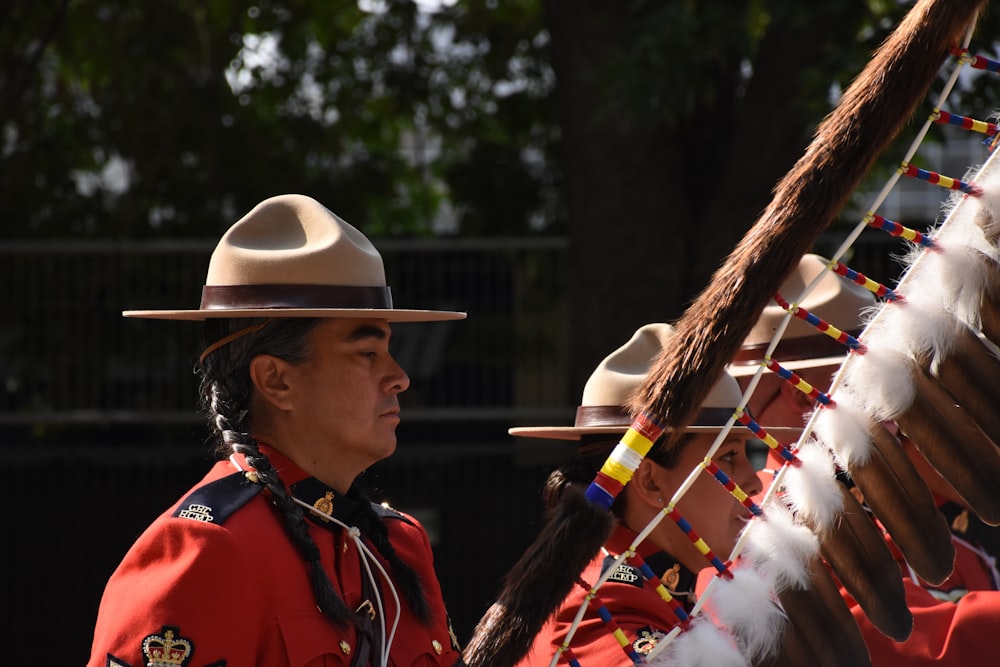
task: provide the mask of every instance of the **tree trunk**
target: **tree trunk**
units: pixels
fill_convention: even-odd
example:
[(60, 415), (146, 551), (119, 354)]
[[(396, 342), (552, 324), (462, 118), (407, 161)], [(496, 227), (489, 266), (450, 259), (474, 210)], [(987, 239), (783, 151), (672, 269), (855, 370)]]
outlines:
[(589, 374), (603, 356), (625, 342), (639, 325), (680, 315), (680, 276), (685, 267), (675, 254), (670, 219), (683, 224), (690, 216), (689, 203), (672, 192), (669, 170), (670, 142), (662, 129), (626, 110), (606, 93), (598, 72), (607, 56), (633, 33), (635, 19), (625, 3), (584, 0), (551, 0), (546, 7), (552, 43), (552, 60), (558, 83), (556, 94), (559, 121), (563, 129), (561, 160), (566, 178), (570, 250), (571, 396), (579, 396)]
[[(685, 110), (682, 120), (659, 118), (648, 109), (632, 108), (609, 92), (619, 81), (608, 78), (606, 62), (645, 29), (642, 12), (629, 3), (610, 3), (591, 0), (546, 0), (546, 20), (551, 37), (551, 58), (556, 77), (557, 118), (563, 130), (560, 160), (565, 177), (570, 247), (570, 396), (579, 396), (593, 367), (644, 323), (675, 320), (707, 285), (712, 274), (764, 209), (779, 178), (792, 166), (808, 142), (816, 107), (826, 105), (826, 89), (809, 88), (807, 73), (821, 71), (831, 52), (817, 45), (824, 44), (845, 55), (850, 49), (856, 24), (830, 11), (777, 10), (754, 55), (754, 72), (744, 96), (737, 96), (742, 57), (735, 48), (704, 85), (713, 95), (692, 95), (698, 106)], [(621, 72), (621, 76), (641, 79), (643, 71)], [(651, 64), (646, 76), (657, 76)]]

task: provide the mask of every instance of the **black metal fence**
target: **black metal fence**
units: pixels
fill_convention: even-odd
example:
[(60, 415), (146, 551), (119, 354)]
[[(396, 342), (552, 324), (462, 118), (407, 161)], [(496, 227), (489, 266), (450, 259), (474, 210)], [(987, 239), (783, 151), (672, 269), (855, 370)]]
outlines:
[[(201, 328), (193, 323), (123, 319), (120, 310), (131, 308), (196, 308), (213, 243), (176, 241), (150, 243), (59, 242), (0, 244), (0, 276), (6, 301), (0, 331), (0, 424), (117, 422), (172, 423), (191, 419), (195, 384), (191, 370)], [(566, 393), (566, 246), (563, 240), (521, 240), (517, 241), (381, 243), (396, 306), (467, 310), (470, 318), (461, 322), (400, 324), (394, 327), (395, 354), (414, 381), (403, 402), (409, 419), (435, 418), (458, 409), (464, 417), (563, 408), (570, 402)]]
[[(16, 517), (5, 534), (13, 562), (5, 597), (12, 611), (0, 631), (10, 662), (59, 665), (85, 662), (101, 589), (110, 573), (141, 529), (200, 477), (209, 464), (205, 435), (196, 415), (193, 364), (199, 347), (197, 323), (122, 319), (123, 308), (192, 308), (198, 301), (212, 243), (175, 241), (146, 244), (45, 242), (0, 245), (0, 283), (5, 299), (0, 325), (0, 434), (9, 506)], [(434, 540), (437, 568), (459, 637), (467, 637), (495, 594), (501, 577), (539, 530), (538, 490), (551, 465), (570, 453), (558, 445), (511, 441), (505, 429), (520, 423), (571, 423), (578, 396), (568, 396), (567, 260), (564, 240), (380, 243), (397, 306), (468, 310), (468, 321), (397, 325), (394, 352), (414, 382), (404, 396), (398, 453), (365, 474), (374, 493), (424, 520)], [(855, 248), (851, 266), (888, 281), (897, 269), (887, 257), (894, 244), (877, 236)], [(837, 239), (830, 237), (817, 247), (829, 253)]]

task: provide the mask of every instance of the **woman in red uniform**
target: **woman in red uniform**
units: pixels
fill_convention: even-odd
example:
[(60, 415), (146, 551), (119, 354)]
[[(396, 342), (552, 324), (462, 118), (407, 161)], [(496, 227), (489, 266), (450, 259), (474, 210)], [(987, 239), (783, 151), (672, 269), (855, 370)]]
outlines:
[[(581, 581), (535, 639), (521, 666), (548, 665), (562, 644), (589, 590), (609, 568), (616, 568), (589, 607), (558, 664), (576, 660), (582, 667), (629, 663), (637, 656), (647, 655), (693, 605), (696, 573), (710, 564), (676, 523), (668, 519), (661, 522), (638, 548), (638, 555), (615, 565), (615, 558), (629, 547), (636, 536), (664, 507), (709, 449), (742, 397), (736, 380), (726, 373), (715, 385), (682, 440), (669, 454), (655, 444), (615, 502), (616, 527), (599, 555), (581, 572)], [(639, 329), (627, 343), (602, 361), (587, 382), (574, 427), (528, 427), (511, 429), (511, 435), (579, 441), (578, 456), (572, 463), (552, 473), (545, 488), (546, 504), (552, 508), (567, 485), (590, 483), (632, 420), (622, 407), (640, 384), (661, 351), (669, 344), (674, 331), (668, 324), (649, 324)], [(701, 474), (676, 507), (715, 553), (725, 559), (751, 514), (713, 478)], [(720, 469), (749, 494), (759, 493), (762, 485), (746, 453), (749, 431), (733, 430), (712, 458)], [(681, 610), (666, 603), (656, 589), (661, 581)], [(781, 434), (799, 429), (777, 429)]]
[(230, 228), (213, 252), (199, 310), (126, 312), (126, 316), (206, 321), (207, 344), (200, 361), (202, 404), (216, 435), (219, 460), (207, 475), (138, 538), (108, 582), (99, 610), (89, 667), (154, 665), (161, 666), (450, 665), (458, 659), (426, 532), (414, 518), (370, 502), (354, 483), (361, 471), (395, 451), (400, 393), (408, 389), (409, 378), (388, 352), (391, 322), (461, 319), (465, 313), (393, 309), (380, 256), (366, 237), (310, 197), (289, 194), (265, 200)]

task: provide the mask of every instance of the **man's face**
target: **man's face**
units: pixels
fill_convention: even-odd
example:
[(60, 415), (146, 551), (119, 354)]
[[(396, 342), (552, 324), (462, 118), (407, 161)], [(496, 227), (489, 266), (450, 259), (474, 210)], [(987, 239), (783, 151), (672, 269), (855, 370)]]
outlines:
[(409, 378), (389, 353), (390, 327), (384, 319), (332, 318), (319, 325), (310, 335), (310, 356), (304, 362), (294, 365), (289, 374), (289, 383), (293, 393), (296, 430), (304, 435), (305, 442), (287, 443), (302, 452), (312, 470), (352, 471), (355, 476), (372, 464), (391, 455), (397, 446), (395, 430), (400, 420), (398, 395), (409, 386)]

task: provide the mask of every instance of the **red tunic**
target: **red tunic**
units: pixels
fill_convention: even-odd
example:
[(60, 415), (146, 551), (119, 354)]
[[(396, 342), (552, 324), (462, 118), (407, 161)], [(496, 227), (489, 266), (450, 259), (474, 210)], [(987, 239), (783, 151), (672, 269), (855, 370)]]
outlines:
[(955, 538), (956, 555), (955, 568), (951, 577), (939, 586), (922, 585), (914, 574), (910, 573), (897, 549), (889, 543), (903, 570), (906, 600), (913, 616), (914, 625), (911, 635), (905, 642), (897, 643), (874, 627), (854, 600), (841, 589), (861, 630), (871, 656), (873, 667), (892, 667), (903, 664), (908, 666), (986, 664), (995, 650), (996, 636), (1000, 626), (1000, 593), (997, 589), (991, 564), (983, 558), (982, 552), (968, 543)]
[[(666, 633), (678, 623), (678, 618), (656, 591), (654, 586), (643, 578), (638, 570), (628, 565), (619, 565), (614, 575), (598, 589), (599, 598), (611, 614), (616, 625), (622, 630), (630, 648), (640, 655), (646, 655)], [(621, 645), (591, 605), (570, 642), (572, 653), (582, 667), (602, 667), (632, 664)], [(543, 667), (548, 665), (563, 641), (588, 591), (578, 585), (567, 597), (556, 613), (536, 637), (526, 658), (519, 663), (517, 667)], [(635, 537), (635, 533), (619, 525), (604, 547), (610, 555), (600, 553), (584, 570), (580, 577), (589, 585), (596, 583), (605, 567), (610, 565), (613, 558), (626, 549)], [(663, 570), (676, 572), (676, 589), (687, 591), (694, 590), (695, 576), (672, 562), (656, 562), (668, 557), (646, 541), (639, 546), (638, 552), (666, 585), (668, 577), (663, 575)], [(570, 664), (567, 655), (562, 654), (558, 664)]]
[[(339, 628), (318, 611), (305, 562), (288, 538), (281, 519), (259, 485), (249, 484), (229, 461), (217, 463), (193, 491), (157, 519), (138, 538), (108, 582), (99, 609), (89, 667), (132, 666), (147, 665), (156, 651), (165, 650), (181, 656), (186, 667), (289, 666), (349, 665), (358, 640), (354, 627)], [(377, 573), (388, 632), (395, 617), (400, 616), (388, 663), (394, 666), (452, 665), (458, 658), (425, 531), (413, 518), (393, 512), (382, 512), (391, 541), (400, 558), (417, 571), (433, 617), (429, 627), (418, 620), (403, 600), (401, 614), (386, 584)], [(321, 561), (336, 591), (352, 611), (362, 604), (361, 563), (357, 546), (344, 529), (324, 527), (310, 521), (308, 531), (319, 549)], [(272, 449), (265, 451), (287, 486), (304, 480), (307, 474)], [(338, 505), (349, 506), (355, 500), (333, 495), (335, 517)]]

